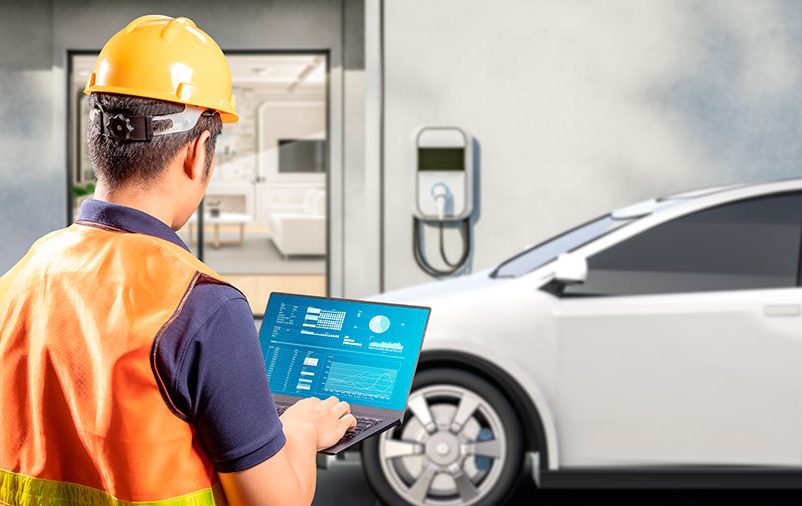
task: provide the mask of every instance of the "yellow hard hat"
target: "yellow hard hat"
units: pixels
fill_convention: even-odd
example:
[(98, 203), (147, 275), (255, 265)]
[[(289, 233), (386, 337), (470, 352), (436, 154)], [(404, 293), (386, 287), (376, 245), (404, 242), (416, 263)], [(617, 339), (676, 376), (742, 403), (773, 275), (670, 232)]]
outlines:
[(159, 15), (148, 15), (137, 18), (107, 41), (97, 59), (94, 70), (89, 76), (84, 93), (105, 92), (170, 101), (219, 111), (222, 123), (233, 123), (240, 119), (235, 111), (230, 68), (222, 51), (215, 41), (196, 26), (192, 20), (184, 17), (175, 18)]

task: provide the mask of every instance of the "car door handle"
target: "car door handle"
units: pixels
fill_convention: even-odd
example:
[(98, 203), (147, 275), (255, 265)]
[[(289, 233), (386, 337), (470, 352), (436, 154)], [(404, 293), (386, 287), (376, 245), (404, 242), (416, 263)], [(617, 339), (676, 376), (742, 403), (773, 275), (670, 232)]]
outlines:
[(768, 317), (797, 317), (802, 315), (802, 306), (799, 304), (772, 304), (764, 306), (764, 315)]

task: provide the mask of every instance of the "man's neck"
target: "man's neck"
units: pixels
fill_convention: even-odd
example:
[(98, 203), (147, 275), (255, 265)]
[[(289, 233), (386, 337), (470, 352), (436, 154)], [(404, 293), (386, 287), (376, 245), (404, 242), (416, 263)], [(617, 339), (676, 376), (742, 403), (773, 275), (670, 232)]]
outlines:
[(170, 207), (170, 199), (166, 198), (155, 191), (144, 191), (140, 188), (123, 188), (112, 191), (103, 183), (98, 182), (94, 195), (94, 199), (125, 206), (139, 210), (152, 216), (161, 221), (172, 228), (175, 220), (175, 216), (174, 212)]

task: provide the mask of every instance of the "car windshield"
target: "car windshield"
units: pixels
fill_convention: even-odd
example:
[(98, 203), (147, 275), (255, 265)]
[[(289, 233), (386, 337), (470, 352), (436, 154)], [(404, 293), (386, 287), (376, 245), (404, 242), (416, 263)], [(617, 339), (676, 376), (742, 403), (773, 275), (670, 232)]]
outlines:
[(530, 272), (557, 258), (561, 254), (571, 251), (616, 229), (632, 221), (623, 219), (615, 219), (609, 214), (579, 226), (561, 235), (555, 237), (537, 245), (507, 260), (498, 266), (490, 277), (497, 277), (514, 278)]

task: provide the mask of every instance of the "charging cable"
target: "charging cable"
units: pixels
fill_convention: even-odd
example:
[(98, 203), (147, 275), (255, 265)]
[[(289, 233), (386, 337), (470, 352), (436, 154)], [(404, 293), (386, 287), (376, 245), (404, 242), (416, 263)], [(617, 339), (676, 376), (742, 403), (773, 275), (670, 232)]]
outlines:
[(446, 214), (452, 199), (450, 189), (443, 183), (437, 183), (431, 187), (431, 194), (437, 209), (437, 223), (439, 230), (439, 252), (442, 260), (450, 269), (439, 269), (431, 265), (426, 258), (423, 249), (423, 240), (422, 236), (424, 229), (423, 225), (430, 222), (414, 217), (413, 246), (416, 262), (423, 271), (432, 276), (438, 278), (447, 277), (455, 274), (466, 265), (470, 252), (470, 217), (462, 219), (462, 237), (463, 247), (461, 256), (457, 262), (450, 261), (446, 255), (444, 234)]
[(433, 185), (430, 192), (436, 206), (437, 210), (438, 221), (442, 223), (445, 219), (446, 208), (451, 197), (449, 189), (444, 183), (438, 183)]

